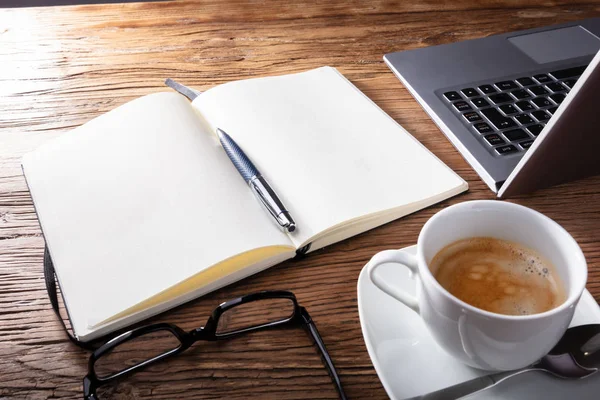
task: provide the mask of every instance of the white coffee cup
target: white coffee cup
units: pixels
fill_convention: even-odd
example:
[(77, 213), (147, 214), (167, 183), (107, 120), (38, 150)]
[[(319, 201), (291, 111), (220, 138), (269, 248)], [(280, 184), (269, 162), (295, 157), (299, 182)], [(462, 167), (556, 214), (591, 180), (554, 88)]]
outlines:
[[(566, 230), (549, 218), (529, 208), (502, 201), (470, 201), (451, 206), (435, 214), (423, 227), (418, 238), (416, 257), (403, 250), (387, 250), (376, 254), (368, 263), (368, 275), (372, 282), (383, 291), (412, 309), (419, 314), (438, 344), (451, 355), (468, 365), (487, 370), (512, 370), (532, 364), (548, 353), (559, 340), (568, 327), (587, 280), (587, 264), (579, 246)], [(543, 313), (519, 316), (503, 315), (482, 310), (460, 300), (452, 295), (438, 283), (427, 265), (439, 251), (450, 243), (470, 237), (492, 237), (519, 243), (540, 253), (553, 263), (567, 293), (567, 300), (558, 307)], [(393, 263), (409, 268), (417, 286), (417, 297), (412, 296), (394, 287), (394, 282), (386, 282), (376, 271), (377, 267), (385, 263)]]

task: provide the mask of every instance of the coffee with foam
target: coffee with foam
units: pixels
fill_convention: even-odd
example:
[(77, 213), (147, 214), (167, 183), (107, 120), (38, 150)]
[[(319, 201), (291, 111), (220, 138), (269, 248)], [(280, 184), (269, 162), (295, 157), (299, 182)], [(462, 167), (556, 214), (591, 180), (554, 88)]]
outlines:
[(456, 297), (477, 308), (496, 313), (510, 315), (527, 315), (545, 312), (558, 306), (566, 300), (565, 288), (553, 265), (535, 251), (516, 243), (489, 237), (476, 237), (457, 241), (446, 246), (435, 255), (430, 264), (430, 269), (440, 285)]

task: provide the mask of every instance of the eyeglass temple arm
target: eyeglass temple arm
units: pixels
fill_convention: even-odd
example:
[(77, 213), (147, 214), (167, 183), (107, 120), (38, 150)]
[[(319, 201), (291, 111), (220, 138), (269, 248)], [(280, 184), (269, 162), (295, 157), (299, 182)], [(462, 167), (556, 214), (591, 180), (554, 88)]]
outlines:
[(336, 371), (334, 364), (315, 325), (307, 311), (304, 307), (301, 307), (301, 315), (304, 323), (318, 348), (329, 373), (329, 374), (335, 385), (341, 400), (348, 400), (342, 386), (340, 379)]
[(84, 379), (83, 383), (84, 387), (84, 400), (98, 400), (98, 398), (95, 392), (95, 390), (92, 390), (92, 383), (90, 379), (86, 376)]

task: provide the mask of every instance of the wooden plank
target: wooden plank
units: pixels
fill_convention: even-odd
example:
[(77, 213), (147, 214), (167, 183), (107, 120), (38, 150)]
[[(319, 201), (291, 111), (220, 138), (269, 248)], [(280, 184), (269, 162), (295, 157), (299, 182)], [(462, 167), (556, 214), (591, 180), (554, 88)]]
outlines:
[[(168, 76), (201, 89), (236, 79), (296, 72), (328, 64), (337, 68), (435, 154), (471, 184), (468, 193), (317, 252), (300, 261), (290, 261), (151, 320), (174, 322), (189, 330), (203, 324), (213, 308), (222, 301), (260, 289), (291, 289), (312, 315), (335, 362), (350, 398), (387, 398), (366, 352), (358, 320), (356, 282), (361, 269), (376, 251), (413, 245), (424, 222), (434, 213), (451, 204), (472, 199), (490, 199), (494, 197), (381, 60), (386, 52), (451, 42), (600, 15), (595, 1), (490, 1), (460, 0), (440, 3), (382, 2), (303, 3), (282, 1), (258, 2), (209, 0), (0, 10), (0, 251), (0, 398), (80, 398), (89, 354), (69, 343), (49, 306), (41, 268), (43, 241), (29, 194), (19, 166), (22, 154), (101, 114), (141, 95), (166, 90), (162, 81)], [(300, 329), (259, 333), (227, 342), (199, 344), (186, 354), (109, 388), (106, 398), (215, 398), (244, 399), (250, 397), (279, 399), (336, 398), (336, 393), (308, 337)], [(600, 176), (509, 200), (539, 210), (563, 225), (582, 246), (590, 267), (588, 290), (600, 301)], [(138, 350), (147, 351), (149, 343)]]

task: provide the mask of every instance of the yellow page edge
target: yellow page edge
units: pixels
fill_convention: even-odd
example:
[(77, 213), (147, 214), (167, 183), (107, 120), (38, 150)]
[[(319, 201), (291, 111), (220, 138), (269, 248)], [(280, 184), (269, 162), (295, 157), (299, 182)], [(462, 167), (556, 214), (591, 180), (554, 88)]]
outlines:
[(209, 284), (234, 273), (238, 272), (246, 267), (271, 258), (283, 253), (291, 251), (295, 251), (295, 247), (279, 245), (277, 246), (269, 246), (251, 250), (244, 252), (229, 258), (193, 275), (186, 279), (141, 302), (95, 324), (89, 324), (89, 328), (93, 329), (117, 320), (154, 307), (172, 300)]

